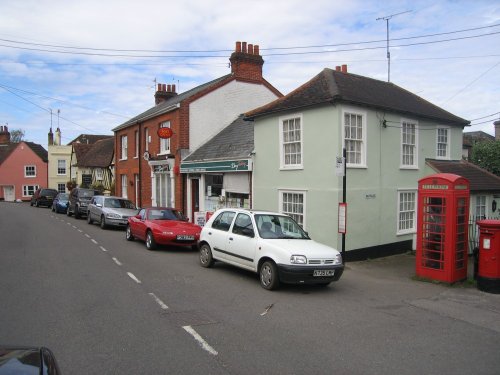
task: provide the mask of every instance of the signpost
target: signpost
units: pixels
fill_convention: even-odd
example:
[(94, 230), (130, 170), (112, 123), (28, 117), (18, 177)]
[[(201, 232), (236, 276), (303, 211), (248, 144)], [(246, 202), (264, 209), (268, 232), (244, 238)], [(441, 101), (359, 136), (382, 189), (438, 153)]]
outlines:
[(343, 194), (342, 203), (339, 203), (338, 214), (338, 233), (342, 233), (342, 246), (341, 248), (342, 260), (345, 265), (345, 239), (347, 223), (347, 214), (346, 191), (346, 150), (347, 149), (343, 148), (343, 157), (336, 157), (336, 175), (340, 177), (341, 175), (343, 178)]

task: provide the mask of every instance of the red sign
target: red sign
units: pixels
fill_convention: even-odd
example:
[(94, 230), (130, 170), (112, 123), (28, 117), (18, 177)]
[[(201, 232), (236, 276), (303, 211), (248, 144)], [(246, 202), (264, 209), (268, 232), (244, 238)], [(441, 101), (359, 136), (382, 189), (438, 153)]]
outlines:
[(160, 137), (158, 138), (166, 139), (170, 138), (173, 136), (173, 132), (171, 128), (167, 127), (163, 127), (158, 129), (157, 134)]

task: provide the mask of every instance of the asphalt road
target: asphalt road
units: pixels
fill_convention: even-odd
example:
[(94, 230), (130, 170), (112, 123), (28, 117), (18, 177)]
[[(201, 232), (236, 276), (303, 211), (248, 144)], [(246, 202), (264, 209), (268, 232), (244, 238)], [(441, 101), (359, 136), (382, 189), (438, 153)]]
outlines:
[(340, 281), (325, 288), (308, 286), (286, 286), (272, 293), (261, 288), (255, 274), (220, 264), (209, 270), (199, 266), (196, 252), (190, 249), (163, 248), (150, 253), (141, 242), (127, 242), (123, 230), (103, 230), (82, 220), (23, 204), (0, 202), (0, 344), (46, 345), (54, 352), (64, 374), (375, 374), (500, 374), (500, 327), (487, 321), (500, 315), (500, 297), (478, 318), (477, 295), (411, 280), (398, 269), (372, 272), (368, 263), (349, 266)]

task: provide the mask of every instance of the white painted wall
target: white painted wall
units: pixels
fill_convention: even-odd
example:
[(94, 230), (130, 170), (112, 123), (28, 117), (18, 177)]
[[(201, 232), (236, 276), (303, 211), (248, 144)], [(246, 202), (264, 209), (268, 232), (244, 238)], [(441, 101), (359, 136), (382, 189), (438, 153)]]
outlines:
[(232, 122), (241, 114), (248, 111), (268, 103), (278, 98), (273, 92), (263, 85), (233, 81), (228, 84), (205, 96), (191, 103), (189, 112), (190, 136), (190, 151), (194, 151)]

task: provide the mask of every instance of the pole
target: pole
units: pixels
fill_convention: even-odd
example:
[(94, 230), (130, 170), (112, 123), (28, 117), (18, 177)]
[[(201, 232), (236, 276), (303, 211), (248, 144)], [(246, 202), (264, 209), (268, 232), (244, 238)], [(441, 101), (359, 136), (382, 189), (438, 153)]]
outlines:
[[(343, 203), (346, 203), (346, 163), (347, 165), (346, 157), (346, 149), (344, 146), (343, 151), (344, 166), (343, 183)], [(342, 246), (341, 251), (343, 264), (345, 264), (345, 230), (343, 234), (342, 232)]]

